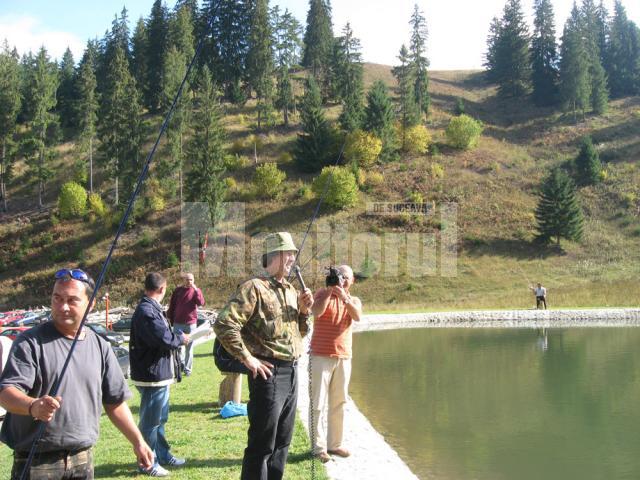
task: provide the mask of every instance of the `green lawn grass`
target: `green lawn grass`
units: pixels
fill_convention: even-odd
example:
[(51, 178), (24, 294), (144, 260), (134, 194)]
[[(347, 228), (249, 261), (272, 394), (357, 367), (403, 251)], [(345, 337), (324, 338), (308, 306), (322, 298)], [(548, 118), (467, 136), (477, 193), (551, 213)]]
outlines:
[[(220, 417), (217, 403), (219, 386), (222, 376), (214, 365), (210, 354), (211, 342), (196, 347), (194, 373), (183, 382), (171, 388), (170, 417), (165, 431), (175, 456), (187, 458), (187, 465), (178, 469), (172, 469), (170, 479), (239, 479), (243, 452), (246, 445), (248, 421), (244, 416), (225, 420)], [(103, 479), (147, 478), (137, 474), (133, 450), (104, 414), (101, 421), (101, 432), (99, 441), (95, 449), (95, 477)], [(297, 421), (285, 474), (286, 479), (310, 479), (312, 465), (308, 438), (301, 422)], [(0, 448), (0, 478), (9, 478), (12, 463), (11, 450), (2, 444)], [(136, 389), (132, 387), (133, 396), (129, 404), (137, 420), (139, 397)], [(322, 480), (328, 478), (320, 462), (315, 462), (315, 479)], [(243, 401), (248, 400), (248, 393), (245, 379), (243, 390)]]

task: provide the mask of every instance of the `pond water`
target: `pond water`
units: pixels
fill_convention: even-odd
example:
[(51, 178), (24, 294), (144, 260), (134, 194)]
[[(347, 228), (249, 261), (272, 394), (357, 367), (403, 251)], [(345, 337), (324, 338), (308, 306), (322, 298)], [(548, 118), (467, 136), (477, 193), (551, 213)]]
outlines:
[(359, 333), (354, 335), (354, 356), (350, 394), (358, 407), (419, 478), (439, 480), (611, 480), (640, 478), (640, 328), (506, 329), (412, 329)]

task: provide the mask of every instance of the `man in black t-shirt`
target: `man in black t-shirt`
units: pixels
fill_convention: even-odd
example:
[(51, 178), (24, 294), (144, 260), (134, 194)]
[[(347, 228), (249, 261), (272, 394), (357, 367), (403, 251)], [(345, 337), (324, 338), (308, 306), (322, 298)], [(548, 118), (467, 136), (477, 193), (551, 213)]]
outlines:
[(4, 370), (0, 376), (0, 404), (8, 411), (0, 433), (0, 440), (14, 450), (13, 479), (20, 478), (40, 421), (48, 423), (28, 475), (31, 480), (73, 478), (93, 479), (92, 447), (98, 439), (100, 414), (103, 406), (110, 420), (132, 444), (139, 466), (149, 468), (153, 462), (153, 453), (144, 440), (134, 421), (126, 401), (131, 395), (116, 358), (108, 343), (89, 329), (83, 329), (65, 375), (55, 398), (48, 395), (58, 378), (89, 301), (94, 285), (93, 280), (82, 270), (64, 269), (56, 272), (51, 304), (51, 320), (23, 333), (15, 340)]

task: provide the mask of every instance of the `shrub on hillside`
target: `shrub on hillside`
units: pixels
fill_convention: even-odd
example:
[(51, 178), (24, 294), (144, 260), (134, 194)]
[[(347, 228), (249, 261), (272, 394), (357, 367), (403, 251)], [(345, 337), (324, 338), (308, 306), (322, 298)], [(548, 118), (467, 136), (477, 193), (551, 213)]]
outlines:
[(473, 148), (476, 146), (483, 129), (482, 123), (465, 114), (452, 118), (446, 130), (446, 136), (450, 145), (455, 148), (466, 150)]
[(319, 176), (313, 182), (312, 189), (317, 196), (322, 196), (326, 187), (325, 203), (336, 209), (346, 209), (356, 204), (358, 197), (358, 187), (356, 179), (353, 173), (344, 167), (329, 166), (324, 168)]
[(381, 185), (384, 181), (384, 177), (382, 173), (374, 171), (367, 172), (365, 182), (365, 186), (369, 188), (373, 188)]
[(425, 154), (428, 150), (431, 140), (431, 136), (425, 125), (416, 125), (406, 130), (405, 137), (404, 147), (407, 152), (418, 154)]
[(224, 161), (225, 168), (230, 171), (235, 171), (248, 166), (251, 162), (248, 157), (237, 154), (231, 154), (225, 156)]
[(87, 192), (79, 183), (73, 182), (68, 182), (63, 185), (58, 200), (58, 209), (62, 218), (67, 219), (81, 217), (86, 213), (87, 203)]
[(107, 216), (108, 211), (102, 199), (98, 193), (93, 193), (88, 196), (88, 206), (90, 214), (99, 219), (103, 219)]
[(281, 192), (283, 188), (282, 182), (286, 179), (286, 174), (278, 169), (277, 164), (273, 163), (265, 163), (257, 167), (253, 179), (253, 184), (257, 194), (260, 198), (271, 199), (276, 198)]
[(430, 174), (432, 178), (436, 179), (440, 179), (444, 178), (445, 174), (445, 170), (443, 166), (439, 163), (433, 162), (430, 166)]
[(355, 130), (347, 135), (345, 142), (345, 149), (344, 154), (347, 160), (357, 163), (361, 168), (370, 168), (377, 160), (382, 150), (382, 141), (371, 133), (360, 130)]

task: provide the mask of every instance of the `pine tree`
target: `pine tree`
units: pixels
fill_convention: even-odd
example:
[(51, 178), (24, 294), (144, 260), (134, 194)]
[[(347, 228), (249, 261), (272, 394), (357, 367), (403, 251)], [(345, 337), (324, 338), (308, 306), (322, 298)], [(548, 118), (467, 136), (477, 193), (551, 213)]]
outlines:
[(146, 27), (144, 19), (140, 16), (134, 30), (131, 41), (131, 72), (135, 80), (137, 89), (144, 94), (148, 89), (147, 81), (148, 77), (148, 72), (147, 55), (149, 48)]
[(533, 91), (533, 102), (539, 106), (546, 106), (555, 104), (558, 99), (558, 79), (559, 75), (556, 42), (556, 36), (553, 7), (550, 0), (534, 0), (535, 13), (534, 24), (534, 33), (532, 39), (531, 54), (532, 72), (531, 76)]
[(614, 4), (614, 14), (610, 25), (609, 42), (605, 57), (611, 95), (615, 98), (640, 92), (640, 33), (637, 26), (628, 19), (625, 8), (620, 1), (616, 0)]
[(302, 133), (298, 134), (294, 154), (294, 159), (300, 169), (305, 172), (313, 172), (320, 171), (327, 163), (330, 158), (331, 139), (330, 130), (322, 110), (322, 103), (320, 91), (314, 77), (310, 76), (306, 81), (305, 92), (301, 109)]
[(600, 182), (601, 179), (602, 165), (599, 158), (599, 155), (593, 144), (591, 137), (587, 136), (582, 139), (580, 151), (575, 161), (579, 182), (584, 185), (592, 185)]
[(74, 113), (74, 101), (77, 94), (74, 87), (75, 73), (75, 64), (71, 50), (67, 48), (63, 56), (59, 69), (59, 84), (56, 96), (57, 98), (57, 107), (56, 109), (60, 119), (60, 123), (63, 128), (67, 130), (74, 128), (77, 124)]
[(148, 48), (146, 57), (147, 65), (147, 78), (145, 84), (147, 89), (144, 93), (145, 106), (152, 112), (159, 112), (162, 93), (164, 60), (168, 46), (168, 13), (166, 7), (161, 0), (155, 0), (151, 9), (150, 16), (147, 20), (146, 26), (148, 42), (147, 45)]
[(28, 87), (28, 95), (32, 106), (31, 115), (29, 119), (29, 131), (25, 139), (24, 148), (27, 163), (38, 186), (38, 206), (42, 209), (46, 181), (50, 179), (52, 174), (49, 164), (53, 154), (50, 148), (51, 139), (48, 134), (48, 129), (57, 122), (57, 118), (53, 111), (56, 106), (56, 91), (58, 87), (58, 78), (57, 65), (50, 61), (46, 49), (41, 47), (31, 68)]
[(500, 96), (510, 96), (517, 97), (527, 93), (530, 81), (529, 36), (528, 29), (522, 9), (520, 0), (507, 0), (500, 23), (499, 36), (497, 40), (493, 60), (495, 64), (492, 74), (498, 84)]
[(302, 65), (310, 69), (318, 84), (320, 85), (323, 97), (328, 98), (331, 91), (331, 77), (329, 67), (333, 50), (333, 44), (334, 40), (332, 31), (331, 8), (328, 0), (309, 0), (309, 9), (307, 15), (307, 23), (304, 38), (304, 49)]
[(124, 193), (127, 198), (130, 194), (140, 166), (139, 152), (141, 141), (141, 129), (140, 118), (141, 112), (140, 97), (135, 85), (135, 81), (129, 71), (127, 62), (123, 49), (117, 48), (112, 61), (108, 69), (109, 73), (105, 83), (105, 91), (101, 98), (101, 112), (98, 132), (101, 142), (100, 149), (103, 154), (105, 163), (115, 183), (115, 204), (119, 205), (120, 197), (119, 179), (124, 178)]
[(7, 190), (6, 185), (10, 176), (11, 166), (13, 158), (12, 152), (13, 140), (17, 124), (17, 116), (21, 106), (20, 87), (20, 67), (17, 56), (10, 52), (8, 44), (5, 39), (0, 54), (0, 142), (1, 146), (0, 169), (0, 197), (2, 201), (2, 208), (4, 212), (8, 212), (7, 199)]
[(413, 126), (417, 125), (420, 120), (420, 111), (415, 99), (414, 91), (413, 70), (411, 69), (409, 53), (404, 43), (400, 50), (398, 58), (400, 62), (399, 66), (394, 67), (392, 72), (398, 82), (399, 108), (401, 131), (402, 136), (401, 141), (403, 151), (406, 146), (406, 131)]
[(420, 112), (425, 114), (425, 117), (429, 114), (430, 98), (428, 91), (428, 75), (427, 70), (429, 62), (425, 55), (426, 49), (427, 32), (426, 19), (416, 3), (409, 23), (412, 28), (411, 40), (409, 48), (414, 81), (413, 90), (415, 98), (415, 102)]
[(559, 168), (555, 168), (541, 186), (538, 205), (535, 211), (538, 232), (537, 239), (545, 243), (554, 238), (559, 247), (561, 238), (577, 241), (582, 240), (584, 217), (576, 195), (576, 189), (573, 182), (567, 174)]
[(80, 147), (81, 152), (88, 155), (88, 171), (89, 192), (93, 194), (93, 162), (94, 142), (96, 135), (97, 115), (99, 107), (99, 103), (97, 89), (97, 82), (94, 68), (95, 68), (93, 56), (89, 54), (80, 66), (76, 86), (78, 94), (75, 107), (78, 120)]
[(588, 54), (582, 36), (582, 31), (579, 11), (575, 3), (571, 15), (566, 21), (561, 42), (560, 81), (560, 96), (564, 107), (572, 110), (575, 119), (577, 119), (577, 112), (584, 114), (590, 103), (589, 66)]
[(364, 128), (382, 140), (383, 144), (383, 148), (379, 158), (385, 161), (390, 161), (396, 158), (398, 149), (397, 140), (394, 123), (395, 119), (393, 110), (393, 106), (386, 86), (382, 81), (376, 80), (367, 95), (367, 103), (365, 109), (365, 113)]
[(257, 129), (261, 128), (263, 122), (268, 122), (273, 109), (273, 83), (272, 78), (273, 70), (272, 33), (269, 21), (268, 0), (257, 0), (251, 13), (249, 39), (249, 47), (247, 59), (247, 66), (249, 85), (255, 90), (257, 99)]
[(224, 131), (220, 123), (220, 117), (218, 103), (218, 94), (215, 89), (207, 66), (201, 69), (192, 108), (192, 124), (193, 134), (188, 145), (189, 158), (191, 159), (191, 167), (186, 177), (187, 199), (192, 202), (207, 202), (209, 206), (210, 218), (212, 225), (216, 226), (222, 215), (222, 205), (226, 192), (226, 185), (222, 178), (225, 172), (224, 161)]

